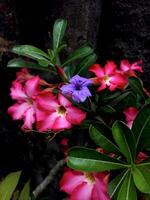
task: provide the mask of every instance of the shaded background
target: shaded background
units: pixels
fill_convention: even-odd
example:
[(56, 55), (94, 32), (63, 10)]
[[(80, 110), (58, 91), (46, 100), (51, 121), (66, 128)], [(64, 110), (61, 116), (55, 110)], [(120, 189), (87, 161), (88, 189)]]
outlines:
[[(49, 44), (52, 33), (52, 29), (55, 19), (64, 18), (68, 20), (68, 26), (66, 38), (69, 48), (66, 50), (69, 52), (87, 42), (91, 43), (99, 57), (99, 62), (103, 63), (108, 59), (113, 59), (118, 62), (122, 59), (126, 58), (132, 61), (142, 59), (144, 63), (144, 69), (145, 73), (141, 77), (144, 82), (146, 87), (150, 88), (149, 84), (150, 70), (149, 64), (150, 60), (150, 0), (144, 0), (141, 1), (137, 0), (76, 0), (46, 0), (42, 1), (28, 0), (0, 0), (0, 50), (1, 52), (5, 46), (6, 50), (1, 57), (0, 64), (0, 122), (0, 174), (7, 174), (9, 171), (24, 168), (28, 176), (36, 174), (35, 180), (36, 184), (40, 182), (55, 162), (61, 158), (60, 148), (55, 144), (48, 144), (45, 140), (40, 137), (31, 137), (18, 131), (18, 124), (16, 124), (6, 115), (5, 115), (8, 105), (10, 105), (11, 101), (8, 95), (11, 82), (15, 77), (15, 70), (9, 69), (6, 68), (6, 64), (11, 57), (11, 56), (7, 51), (7, 47), (11, 44), (31, 44), (43, 49), (49, 48)], [(58, 194), (58, 184), (53, 184), (49, 190), (52, 199), (62, 199), (61, 194)], [(2, 37), (7, 40), (3, 42)], [(54, 182), (58, 182), (57, 178)]]

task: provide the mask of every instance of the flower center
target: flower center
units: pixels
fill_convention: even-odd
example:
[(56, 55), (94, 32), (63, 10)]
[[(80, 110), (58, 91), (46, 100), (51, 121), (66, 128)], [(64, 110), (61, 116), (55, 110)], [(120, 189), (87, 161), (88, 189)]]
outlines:
[(83, 87), (79, 84), (76, 84), (75, 87), (76, 90), (81, 90), (82, 88)]
[(93, 174), (91, 173), (84, 173), (85, 177), (86, 178), (88, 182), (92, 184), (95, 183), (95, 178)]
[(60, 106), (57, 111), (58, 115), (63, 116), (66, 114), (66, 110), (64, 106)]
[(33, 103), (32, 99), (28, 98), (27, 101), (28, 104), (30, 105), (34, 104)]
[(105, 83), (108, 84), (109, 84), (110, 78), (108, 75), (105, 75), (104, 78)]

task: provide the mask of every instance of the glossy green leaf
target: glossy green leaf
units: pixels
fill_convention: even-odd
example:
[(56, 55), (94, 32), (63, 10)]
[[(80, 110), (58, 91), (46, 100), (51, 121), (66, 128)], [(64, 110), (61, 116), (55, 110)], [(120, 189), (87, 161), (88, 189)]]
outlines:
[(143, 85), (142, 81), (138, 78), (133, 77), (129, 77), (128, 82), (129, 80), (129, 84), (133, 91), (137, 94), (139, 94), (142, 98), (146, 98), (144, 96), (143, 89)]
[(127, 158), (128, 162), (134, 162), (136, 152), (135, 145), (135, 140), (132, 132), (124, 123), (120, 121), (116, 121), (113, 125), (112, 130), (112, 132), (114, 139), (119, 147), (120, 151), (123, 155)]
[(67, 21), (63, 19), (57, 19), (54, 24), (53, 31), (53, 49), (56, 50), (58, 49), (62, 42), (66, 29), (67, 25)]
[(42, 60), (49, 61), (50, 58), (49, 57), (45, 52), (38, 48), (31, 45), (17, 45), (13, 47), (12, 47), (11, 51), (14, 53), (18, 54), (19, 55), (24, 56), (37, 60)]
[(138, 164), (137, 166), (141, 166), (140, 167), (142, 166), (145, 167), (149, 167), (150, 169), (150, 157), (146, 159)]
[(16, 58), (18, 59), (13, 59), (8, 62), (7, 67), (18, 68), (28, 68), (42, 70), (46, 71), (50, 71), (48, 68), (44, 67), (43, 68), (40, 64), (32, 62), (26, 61), (20, 58)]
[(84, 58), (76, 67), (75, 74), (83, 75), (87, 74), (88, 69), (91, 65), (95, 63), (97, 59), (97, 55), (93, 53), (92, 54)]
[(86, 148), (76, 147), (71, 149), (70, 150), (68, 153), (67, 164), (69, 167), (77, 170), (89, 172), (100, 171), (112, 170), (124, 168), (128, 166), (124, 163), (116, 159), (112, 158), (109, 157), (94, 150)]
[(150, 169), (145, 167), (134, 167), (133, 172), (133, 174), (134, 182), (136, 186), (140, 191), (144, 193), (149, 193), (150, 195)]
[[(150, 139), (149, 135), (150, 131), (150, 104), (149, 104), (145, 106), (139, 111), (139, 112), (136, 118), (133, 123), (132, 130), (135, 136), (136, 140), (136, 146), (138, 146), (142, 139), (142, 148), (147, 145), (150, 146)], [(146, 141), (146, 145), (145, 143)]]
[(118, 153), (119, 151), (118, 147), (107, 137), (106, 132), (109, 132), (111, 134), (110, 130), (107, 127), (103, 126), (99, 127), (99, 129), (97, 129), (93, 126), (90, 126), (89, 133), (91, 138), (95, 143), (96, 144), (101, 147), (107, 151), (111, 153), (114, 152)]
[(0, 187), (0, 200), (10, 200), (15, 189), (18, 183), (21, 173), (21, 171), (17, 171), (19, 172), (14, 172), (7, 175), (5, 179), (1, 182)]
[(132, 93), (130, 92), (126, 92), (122, 94), (117, 97), (109, 103), (111, 106), (115, 106), (116, 105), (126, 98), (128, 96)]
[(111, 200), (114, 196), (118, 191), (118, 190), (120, 187), (128, 172), (128, 170), (127, 170), (123, 172), (117, 176), (109, 183), (108, 188), (108, 192), (110, 196)]
[(111, 106), (109, 105), (105, 105), (103, 106), (102, 106), (98, 109), (101, 111), (108, 114), (113, 114), (117, 111)]
[(30, 181), (28, 181), (24, 186), (21, 192), (18, 200), (29, 200), (30, 196)]
[(128, 172), (128, 173), (125, 178), (119, 191), (118, 195), (117, 200), (137, 200), (137, 195), (135, 185), (133, 181), (133, 178), (131, 172)]
[(89, 46), (83, 46), (81, 47), (70, 54), (67, 59), (62, 65), (63, 66), (65, 66), (76, 60), (82, 59), (89, 55), (93, 53), (93, 49)]

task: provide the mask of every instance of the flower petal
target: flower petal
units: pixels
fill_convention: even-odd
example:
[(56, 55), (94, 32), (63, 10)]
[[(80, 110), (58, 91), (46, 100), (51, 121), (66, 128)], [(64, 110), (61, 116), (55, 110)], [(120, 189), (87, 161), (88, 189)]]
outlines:
[(39, 88), (40, 79), (39, 76), (33, 76), (35, 77), (28, 79), (30, 80), (27, 80), (25, 84), (25, 88), (26, 94), (30, 97), (34, 96), (32, 95), (37, 95), (39, 92), (40, 91)]
[(105, 75), (111, 75), (115, 73), (117, 68), (116, 64), (112, 61), (108, 61), (105, 66), (104, 68), (105, 72)]
[(125, 72), (128, 72), (126, 71), (130, 70), (131, 65), (128, 60), (122, 60), (120, 64), (120, 69)]
[(84, 175), (80, 172), (74, 172), (70, 170), (66, 172), (65, 172), (60, 182), (60, 189), (65, 192), (69, 194), (71, 194), (76, 187), (84, 181)]
[(42, 93), (37, 96), (37, 101), (38, 107), (45, 110), (45, 111), (49, 111), (52, 112), (56, 111), (59, 106), (60, 106), (56, 98), (53, 94), (54, 93), (47, 91), (49, 92), (46, 92)]
[(20, 101), (20, 100), (25, 101), (26, 98), (28, 98), (26, 94), (22, 85), (20, 85), (22, 84), (16, 81), (15, 80), (12, 84), (11, 90), (11, 94), (10, 94), (12, 98), (12, 99)]
[(98, 179), (97, 179), (95, 184), (93, 188), (92, 194), (92, 198), (90, 199), (95, 200), (110, 200), (110, 198), (107, 192), (107, 186), (103, 183), (102, 179), (101, 181)]
[(86, 118), (86, 113), (83, 111), (75, 107), (71, 106), (69, 107), (67, 107), (67, 111), (66, 118), (71, 124), (78, 125)]
[(32, 126), (35, 121), (35, 111), (33, 107), (31, 107), (27, 110), (26, 111), (24, 114), (24, 123), (22, 127), (23, 130), (28, 129), (32, 129)]
[(64, 117), (62, 116), (58, 116), (55, 121), (52, 127), (52, 130), (57, 131), (64, 129), (70, 129), (72, 126), (70, 122), (66, 120), (68, 119), (65, 118), (65, 115)]
[(60, 104), (60, 105), (65, 107), (65, 108), (72, 105), (72, 103), (66, 98), (62, 95), (60, 94), (58, 94), (58, 101)]
[(93, 184), (89, 184), (89, 183), (84, 182), (82, 183), (75, 188), (72, 193), (71, 196), (70, 200), (91, 200), (92, 194)]
[(93, 74), (94, 72), (96, 76), (100, 78), (103, 78), (104, 76), (104, 68), (102, 68), (99, 64), (96, 64), (92, 65), (89, 69), (89, 71), (93, 72)]
[(53, 125), (58, 116), (57, 112), (54, 112), (50, 113), (45, 113), (45, 116), (43, 113), (43, 118), (44, 116), (43, 120), (41, 116), (40, 120), (37, 119), (37, 121), (36, 126), (38, 131), (48, 131), (53, 129)]
[(12, 106), (8, 108), (8, 114), (11, 115), (14, 120), (17, 120), (22, 119), (25, 112), (30, 106), (30, 105), (25, 102), (21, 103), (17, 103)]

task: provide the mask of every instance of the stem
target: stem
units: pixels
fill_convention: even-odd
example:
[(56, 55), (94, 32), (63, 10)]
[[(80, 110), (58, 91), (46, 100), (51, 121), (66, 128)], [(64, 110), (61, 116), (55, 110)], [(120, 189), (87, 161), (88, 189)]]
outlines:
[(36, 198), (38, 197), (40, 193), (42, 193), (45, 188), (46, 190), (46, 188), (52, 181), (54, 177), (62, 166), (65, 164), (65, 160), (63, 159), (59, 161), (58, 162), (52, 169), (51, 169), (49, 173), (41, 183), (37, 186), (33, 192), (34, 197)]

